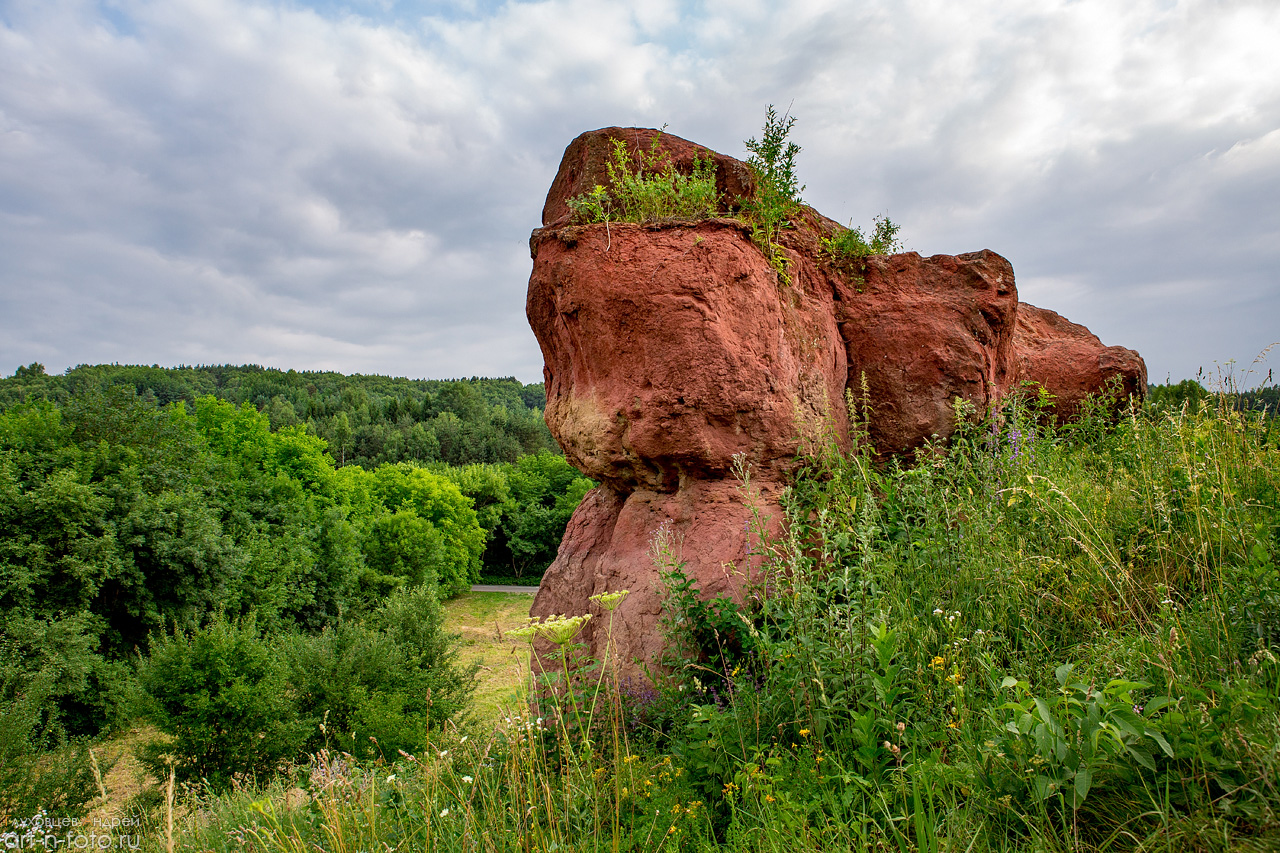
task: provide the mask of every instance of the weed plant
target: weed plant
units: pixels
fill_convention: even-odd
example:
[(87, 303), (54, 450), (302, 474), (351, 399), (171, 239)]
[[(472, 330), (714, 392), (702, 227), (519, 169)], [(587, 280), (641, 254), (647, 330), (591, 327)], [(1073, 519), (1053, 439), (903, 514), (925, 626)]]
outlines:
[[(766, 570), (743, 604), (702, 598), (683, 572), (679, 542), (659, 530), (654, 555), (670, 589), (666, 624), (676, 656), (655, 690), (617, 683), (610, 651), (586, 673), (573, 671), (573, 619), (541, 627), (560, 652), (540, 689), (541, 716), (513, 716), (493, 731), (441, 728), (424, 749), (365, 761), (323, 749), (286, 789), (234, 792), (192, 801), (184, 841), (201, 850), (919, 850), (1106, 851), (1115, 850), (1269, 850), (1280, 844), (1280, 446), (1263, 417), (1214, 405), (1131, 409), (1117, 421), (1110, 406), (1098, 405), (1075, 427), (1048, 427), (1037, 402), (1027, 399), (958, 432), (948, 447), (927, 447), (910, 463), (876, 463), (860, 408), (859, 451), (841, 454), (830, 441), (813, 446), (786, 500), (784, 534), (770, 539), (755, 527), (753, 562)], [(746, 494), (751, 473), (740, 465)]]
[(695, 157), (691, 174), (685, 175), (677, 171), (669, 155), (661, 149), (661, 133), (652, 139), (648, 152), (640, 149), (633, 158), (626, 140), (612, 139), (613, 149), (607, 165), (609, 188), (598, 184), (589, 192), (569, 200), (568, 204), (578, 223), (623, 222), (645, 222), (672, 219), (697, 219), (715, 215), (718, 209), (714, 162), (709, 155), (704, 158)]
[(800, 194), (805, 188), (798, 183), (795, 160), (802, 148), (788, 137), (797, 119), (787, 113), (780, 117), (772, 104), (767, 107), (765, 121), (760, 140), (753, 137), (744, 143), (751, 155), (746, 162), (755, 180), (754, 194), (744, 207), (744, 214), (751, 225), (753, 239), (783, 281), (789, 282), (788, 268), (789, 261), (778, 242), (780, 231), (790, 225), (790, 220), (800, 208)]
[(898, 237), (901, 228), (885, 215), (874, 217), (874, 226), (870, 235), (864, 235), (860, 228), (850, 227), (822, 241), (823, 249), (834, 262), (860, 261), (869, 256), (891, 254), (902, 250), (903, 246)]

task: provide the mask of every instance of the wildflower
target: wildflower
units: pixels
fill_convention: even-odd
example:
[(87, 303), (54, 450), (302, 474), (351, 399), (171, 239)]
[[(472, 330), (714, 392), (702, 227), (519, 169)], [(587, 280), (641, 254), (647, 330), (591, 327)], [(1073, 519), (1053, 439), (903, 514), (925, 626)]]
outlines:
[(443, 759), (444, 758), (449, 754), (449, 750), (444, 750), (439, 753), (439, 758)]
[(936, 608), (933, 612), (933, 616), (944, 616), (944, 611), (940, 608)]
[(810, 730), (806, 728), (799, 731), (800, 736), (805, 737), (809, 736)]
[(766, 802), (771, 803), (775, 802), (777, 800), (770, 794), (766, 794)]
[(386, 779), (386, 783), (390, 783), (394, 782), (397, 778), (396, 774), (390, 774)]
[(945, 663), (945, 658), (941, 656), (935, 656), (932, 660), (930, 666), (934, 668), (938, 668), (942, 667)]
[(575, 616), (561, 616), (551, 617), (536, 625), (536, 631), (539, 636), (557, 645), (563, 646), (568, 644), (591, 618), (591, 614)]
[(439, 816), (442, 818), (447, 817), (450, 812), (451, 811), (447, 808), (446, 808), (441, 811)]
[(905, 723), (900, 721), (896, 726), (897, 731), (901, 734), (905, 732)]
[(630, 590), (622, 590), (610, 593), (601, 593), (596, 595), (590, 596), (590, 600), (594, 601), (603, 609), (607, 611), (612, 611), (630, 594)]
[(537, 633), (537, 623), (531, 620), (530, 624), (519, 628), (512, 629), (506, 632), (506, 636), (531, 642)]
[(464, 775), (461, 779), (465, 784), (472, 784), (474, 781), (473, 777), (468, 775)]
[(948, 723), (948, 728), (958, 730), (960, 726), (959, 725), (958, 721), (953, 720)]

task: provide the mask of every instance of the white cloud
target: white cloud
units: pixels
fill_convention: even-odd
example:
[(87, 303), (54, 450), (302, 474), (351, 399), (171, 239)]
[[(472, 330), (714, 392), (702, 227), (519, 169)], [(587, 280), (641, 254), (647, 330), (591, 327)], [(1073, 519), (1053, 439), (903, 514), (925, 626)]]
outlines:
[(240, 361), (417, 375), (539, 374), (540, 356), (522, 317), (529, 234), (564, 146), (580, 131), (613, 124), (657, 125), (734, 155), (759, 128), (765, 104), (793, 105), (807, 199), (835, 218), (863, 223), (885, 210), (902, 224), (909, 244), (927, 253), (992, 248), (1012, 258), (1027, 291), (1113, 342), (1140, 347), (1157, 375), (1179, 376), (1280, 335), (1264, 318), (1279, 315), (1280, 61), (1280, 8), (1269, 2), (943, 2), (595, 2), (591, 0), (429, 4), (430, 13), (390, 0), (272, 4), (247, 0), (0, 0), (0, 314), (0, 371), (38, 358), (54, 369), (85, 361)]

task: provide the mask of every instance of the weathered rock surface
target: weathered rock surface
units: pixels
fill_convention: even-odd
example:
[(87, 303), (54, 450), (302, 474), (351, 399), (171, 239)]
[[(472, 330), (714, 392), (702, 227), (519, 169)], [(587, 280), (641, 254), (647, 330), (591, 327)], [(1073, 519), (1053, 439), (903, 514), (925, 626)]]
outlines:
[(958, 397), (970, 402), (978, 414), (989, 410), (1009, 388), (1017, 365), (1012, 357), (1018, 304), (1012, 265), (1001, 256), (986, 250), (957, 256), (937, 255), (926, 259), (915, 253), (870, 257), (857, 278), (834, 280), (835, 309), (847, 354), (849, 384), (860, 395), (863, 375), (871, 408), (870, 431), (873, 444), (881, 452), (904, 452), (936, 436), (947, 438), (955, 427), (954, 400)]
[(546, 421), (572, 464), (589, 476), (623, 492), (642, 487), (670, 491), (687, 481), (728, 476), (734, 455), (741, 454), (763, 474), (782, 473), (799, 449), (798, 420), (822, 421), (845, 387), (844, 351), (827, 290), (783, 287), (738, 220), (707, 220), (654, 228), (628, 223), (544, 231), (534, 237), (535, 270), (530, 282), (527, 313), (543, 348), (547, 392)]
[[(712, 156), (727, 213), (753, 192), (751, 175), (743, 163), (655, 130), (610, 128), (584, 134), (569, 145), (529, 245), (534, 261), (527, 301), (527, 314), (544, 354), (548, 425), (573, 465), (601, 483), (579, 506), (532, 607), (534, 616), (598, 612), (589, 596), (626, 588), (633, 592), (614, 613), (614, 639), (624, 675), (652, 670), (660, 649), (658, 569), (648, 552), (660, 526), (682, 547), (676, 555), (706, 594), (742, 595), (743, 581), (755, 568), (746, 496), (732, 474), (735, 456), (751, 467), (753, 506), (774, 530), (781, 515), (778, 498), (806, 442), (825, 434), (847, 448), (849, 433), (846, 392), (869, 403), (871, 436), (878, 453), (904, 453), (955, 430), (955, 398), (966, 400), (979, 417), (1025, 380), (1038, 383), (1057, 396), (1060, 414), (1070, 417), (1082, 399), (1118, 376), (1127, 393), (1145, 391), (1145, 365), (1133, 351), (1103, 345), (1086, 330), (1050, 312), (1019, 304), (1010, 262), (989, 250), (955, 256), (906, 253), (837, 264), (823, 252), (820, 241), (841, 226), (805, 207), (779, 239), (789, 261), (787, 280), (775, 273), (742, 221), (729, 218), (644, 224), (572, 225), (567, 200), (607, 182), (607, 163), (615, 137), (646, 151), (654, 138), (681, 171), (690, 172), (694, 156)], [(604, 652), (606, 618), (596, 618), (584, 635), (597, 657)]]
[(1147, 383), (1146, 364), (1136, 351), (1117, 346), (1106, 346), (1085, 327), (1071, 322), (1055, 312), (1023, 303), (1019, 305), (1014, 342), (1019, 379), (1041, 386), (1054, 397), (1049, 411), (1059, 421), (1069, 420), (1077, 414), (1086, 397), (1103, 392), (1112, 393), (1117, 404), (1132, 396), (1143, 397)]

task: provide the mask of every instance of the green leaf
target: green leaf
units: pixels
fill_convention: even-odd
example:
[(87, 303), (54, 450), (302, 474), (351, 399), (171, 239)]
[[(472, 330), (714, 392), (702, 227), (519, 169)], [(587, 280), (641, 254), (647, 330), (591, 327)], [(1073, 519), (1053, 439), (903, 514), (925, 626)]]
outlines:
[(1054, 719), (1047, 703), (1038, 696), (1033, 699), (1040, 717), (1049, 729), (1054, 735), (1062, 736), (1063, 731), (1061, 727)]
[(1128, 751), (1142, 766), (1154, 771), (1156, 769), (1152, 755), (1148, 750), (1134, 745), (1128, 745)]
[(1091, 772), (1088, 765), (1079, 769), (1075, 776), (1074, 785), (1075, 799), (1073, 803), (1073, 807), (1078, 808), (1084, 801), (1091, 787)]
[(1145, 734), (1157, 742), (1160, 746), (1162, 750), (1168, 757), (1173, 758), (1174, 753), (1170, 745), (1161, 732), (1151, 728), (1146, 728)]

